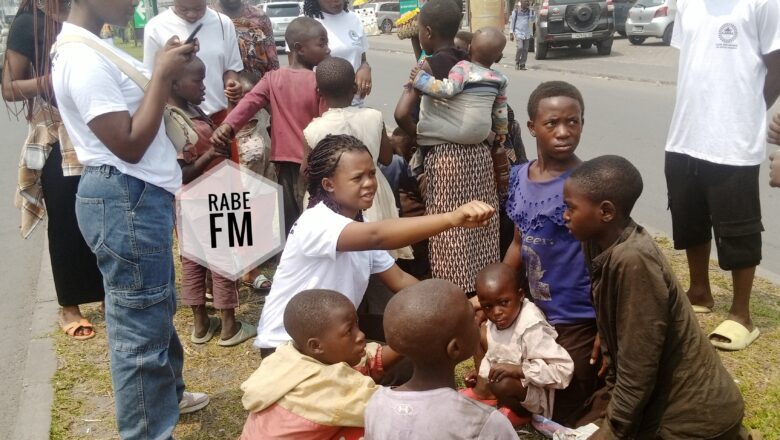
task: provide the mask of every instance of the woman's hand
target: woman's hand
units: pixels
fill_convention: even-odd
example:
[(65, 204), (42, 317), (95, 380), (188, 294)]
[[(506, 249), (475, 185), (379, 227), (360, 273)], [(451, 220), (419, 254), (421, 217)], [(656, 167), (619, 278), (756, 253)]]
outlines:
[(774, 113), (774, 115), (768, 126), (768, 142), (776, 145), (780, 145), (780, 112)]
[(357, 91), (361, 98), (364, 98), (371, 93), (372, 87), (371, 68), (368, 64), (364, 62), (357, 71), (355, 78), (355, 83), (357, 87)]
[(464, 377), (464, 384), (469, 388), (474, 388), (477, 384), (477, 373), (476, 369), (471, 369)]
[(196, 40), (188, 44), (182, 44), (178, 37), (174, 36), (168, 40), (163, 48), (157, 52), (155, 60), (154, 69), (155, 73), (158, 73), (167, 80), (171, 80), (181, 73), (184, 65), (192, 60), (199, 46)]
[(452, 225), (458, 227), (465, 227), (470, 228), (486, 226), (491, 217), (495, 214), (495, 208), (483, 202), (476, 200), (463, 205), (450, 213), (452, 217)]
[(496, 383), (506, 378), (513, 378), (518, 380), (524, 377), (521, 366), (516, 365), (500, 363), (492, 366), (489, 374), (488, 379), (490, 383)]
[(243, 96), (243, 89), (241, 85), (238, 81), (230, 79), (226, 82), (225, 87), (224, 93), (228, 100), (232, 104), (236, 104)]

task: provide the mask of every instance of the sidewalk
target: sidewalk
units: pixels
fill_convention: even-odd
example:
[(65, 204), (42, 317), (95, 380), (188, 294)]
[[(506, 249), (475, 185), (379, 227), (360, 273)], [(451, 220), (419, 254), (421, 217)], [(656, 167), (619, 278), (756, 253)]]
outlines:
[[(637, 46), (630, 44), (626, 38), (615, 37), (612, 52), (610, 56), (598, 56), (595, 47), (587, 50), (579, 49), (555, 49), (550, 51), (547, 60), (540, 61), (534, 60), (534, 54), (530, 52), (527, 67), (531, 70), (572, 73), (587, 76), (670, 85), (676, 85), (678, 54), (677, 49), (662, 45), (660, 41), (649, 40), (645, 44)], [(373, 50), (401, 53), (413, 53), (409, 40), (399, 40), (396, 34), (384, 34), (369, 37), (369, 46)], [(516, 49), (515, 43), (508, 40), (502, 63), (505, 69), (512, 68)]]

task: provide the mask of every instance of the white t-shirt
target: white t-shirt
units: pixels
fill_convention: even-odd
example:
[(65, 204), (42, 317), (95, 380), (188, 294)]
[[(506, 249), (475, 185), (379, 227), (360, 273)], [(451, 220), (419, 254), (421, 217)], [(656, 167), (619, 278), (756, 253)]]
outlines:
[(352, 220), (334, 212), (322, 203), (305, 211), (294, 225), (288, 237), (279, 265), (275, 274), (273, 286), (265, 302), (258, 326), (258, 335), (253, 345), (262, 348), (274, 348), (291, 339), (283, 327), (283, 314), (289, 300), (299, 292), (314, 288), (335, 290), (345, 295), (357, 307), (361, 302), (365, 293), (370, 275), (383, 272), (391, 268), (396, 263), (387, 251), (380, 250), (347, 252), (340, 252), (336, 250), (339, 237), (344, 229)]
[[(119, 159), (96, 137), (87, 124), (95, 118), (104, 114), (127, 111), (132, 115), (136, 112), (144, 96), (143, 89), (121, 72), (117, 66), (91, 48), (81, 43), (67, 43), (59, 47), (52, 63), (52, 80), (60, 114), (73, 143), (79, 161), (86, 166), (112, 165), (121, 172), (175, 193), (181, 186), (181, 171), (176, 158), (176, 151), (166, 134), (162, 120), (158, 132), (139, 163), (132, 164)], [(88, 38), (110, 49), (147, 76), (150, 74), (142, 64), (128, 54), (105, 42), (87, 30), (66, 22), (57, 39), (70, 35), (76, 35)]]
[(199, 106), (206, 114), (211, 115), (228, 107), (228, 102), (225, 96), (223, 76), (226, 71), (232, 71), (239, 72), (243, 70), (243, 64), (240, 53), (234, 25), (230, 18), (209, 8), (201, 19), (194, 23), (190, 23), (175, 14), (173, 7), (151, 19), (147, 24), (144, 31), (144, 62), (148, 68), (152, 69), (157, 51), (162, 48), (171, 37), (178, 36), (183, 42), (200, 23), (204, 24), (196, 37), (201, 45), (197, 56), (206, 64), (206, 77), (204, 81), (206, 92), (205, 101)]
[(676, 104), (665, 151), (681, 153), (714, 163), (738, 166), (758, 165), (765, 159), (766, 133), (766, 107), (763, 91), (767, 70), (761, 56), (780, 49), (780, 2), (776, 0), (678, 0), (676, 20), (674, 26), (672, 45), (680, 49)]
[(338, 14), (328, 14), (323, 12), (323, 19), (317, 19), (326, 28), (328, 35), (328, 45), (331, 52), (331, 56), (342, 58), (348, 61), (352, 64), (355, 71), (361, 66), (363, 53), (367, 52), (369, 47), (367, 39), (364, 33), (363, 27), (358, 16), (351, 12), (343, 11)]
[(390, 388), (380, 387), (369, 400), (365, 413), (365, 439), (408, 440), (441, 440), (458, 439), (491, 440), (516, 440), (518, 436), (507, 417), (495, 409), (473, 399), (467, 397), (450, 388), (442, 388), (424, 391), (397, 391)]

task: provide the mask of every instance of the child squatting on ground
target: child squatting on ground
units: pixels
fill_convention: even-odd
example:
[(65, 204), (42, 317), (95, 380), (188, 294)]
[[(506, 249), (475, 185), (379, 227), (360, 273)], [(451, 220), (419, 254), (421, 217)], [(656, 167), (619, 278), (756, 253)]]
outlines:
[(571, 380), (574, 366), (570, 356), (556, 341), (557, 333), (547, 321), (542, 311), (535, 304), (524, 298), (517, 282), (516, 273), (508, 266), (501, 263), (495, 263), (483, 269), (477, 276), (477, 293), (480, 305), (488, 320), (481, 330), (481, 349), (476, 352), (474, 362), (479, 371), (470, 373), (466, 379), (467, 385), (474, 386), (474, 396), (481, 400), (496, 398), (500, 406), (512, 411), (503, 411), (515, 425), (519, 423), (518, 415), (538, 414), (548, 418), (552, 417), (556, 389), (565, 389)]
[(591, 270), (593, 297), (599, 331), (609, 360), (607, 381), (611, 396), (601, 428), (591, 438), (595, 440), (619, 438), (710, 439), (726, 440), (750, 438), (741, 423), (745, 411), (742, 397), (735, 383), (699, 326), (691, 305), (669, 265), (649, 233), (631, 219), (631, 211), (643, 188), (641, 175), (631, 163), (619, 156), (603, 156), (583, 163), (565, 180), (566, 225), (576, 238), (584, 242), (586, 258)]
[(211, 139), (214, 145), (226, 145), (263, 107), (270, 106), (272, 120), (271, 129), (271, 161), (275, 163), (278, 183), (282, 186), (283, 196), (285, 228), (287, 234), (303, 210), (302, 202), (305, 190), (300, 170), (305, 155), (303, 129), (326, 109), (317, 92), (314, 67), (329, 55), (327, 32), (321, 24), (312, 18), (298, 17), (290, 23), (285, 33), (285, 38), (290, 49), (290, 66), (268, 72), (263, 77), (241, 100), (215, 132)]
[(518, 437), (507, 418), (493, 408), (455, 391), (454, 369), (456, 365), (472, 356), (477, 348), (480, 338), (473, 307), (460, 287), (446, 280), (428, 279), (399, 292), (389, 301), (385, 314), (384, 327), (389, 347), (410, 359), (414, 365), (413, 378), (398, 388), (379, 388), (368, 402), (365, 418), (367, 439), (446, 440), (453, 439), (516, 440)]
[(262, 311), (255, 343), (263, 355), (290, 340), (282, 319), (283, 312), (288, 302), (301, 291), (314, 288), (337, 290), (350, 299), (355, 307), (361, 303), (371, 274), (376, 274), (391, 292), (395, 292), (417, 283), (417, 279), (400, 269), (386, 250), (400, 248), (455, 227), (471, 228), (482, 227), (496, 214), (493, 208), (476, 200), (444, 214), (370, 222), (363, 222), (361, 212), (371, 207), (377, 188), (375, 159), (358, 139), (345, 135), (328, 135), (314, 148), (308, 158), (306, 172), (311, 196), (308, 209), (299, 218), (290, 234), (277, 269), (275, 279)]
[(505, 255), (503, 262), (517, 271), (522, 271), (527, 281), (528, 294), (536, 306), (540, 308), (557, 333), (557, 341), (570, 355), (574, 363), (574, 376), (569, 386), (556, 392), (556, 403), (552, 419), (567, 426), (574, 426), (591, 420), (582, 420), (585, 403), (602, 384), (598, 374), (600, 364), (596, 320), (590, 292), (590, 278), (580, 242), (568, 232), (563, 216), (566, 207), (563, 198), (564, 181), (581, 162), (576, 153), (584, 126), (584, 100), (578, 89), (571, 84), (561, 81), (548, 81), (540, 84), (530, 95), (527, 107), (529, 120), (526, 126), (536, 142), (537, 160), (512, 168), (506, 205), (507, 214), (514, 224), (514, 238)]
[(250, 413), (243, 429), (241, 440), (299, 439), (304, 440), (355, 440), (363, 438), (364, 412), (370, 398), (378, 388), (375, 381), (401, 357), (391, 349), (374, 343), (366, 343), (365, 336), (358, 328), (356, 310), (348, 298), (337, 292), (329, 290), (308, 290), (300, 293), (289, 302), (284, 312), (284, 324), (293, 341), (279, 347), (274, 354), (270, 355), (241, 387), (244, 392), (242, 400), (244, 406)]
[[(211, 340), (217, 330), (221, 328), (219, 346), (234, 346), (255, 336), (256, 332), (253, 326), (235, 319), (235, 309), (239, 304), (238, 286), (236, 282), (213, 272), (212, 277), (212, 290), (214, 307), (221, 311), (222, 318), (208, 316), (206, 308), (206, 275), (208, 268), (182, 256), (182, 303), (191, 306), (194, 319), (193, 330), (190, 339), (194, 344), (203, 344)], [(184, 110), (193, 122), (199, 140), (193, 145), (186, 145), (177, 157), (182, 170), (182, 183), (186, 185), (228, 157), (230, 152), (223, 146), (214, 148), (209, 141), (216, 126), (213, 122), (198, 106), (203, 100), (205, 96), (204, 80), (206, 72), (206, 67), (200, 58), (194, 57), (185, 67), (181, 76), (173, 81), (170, 99), (170, 104)]]

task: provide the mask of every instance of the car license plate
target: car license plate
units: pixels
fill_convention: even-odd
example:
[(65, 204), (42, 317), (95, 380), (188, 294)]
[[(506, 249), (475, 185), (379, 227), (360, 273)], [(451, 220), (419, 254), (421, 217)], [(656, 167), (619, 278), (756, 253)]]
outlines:
[(571, 38), (576, 39), (590, 38), (594, 35), (593, 34), (592, 32), (586, 32), (584, 33), (573, 33)]
[(634, 28), (634, 32), (640, 33), (643, 32), (643, 26), (635, 26)]

